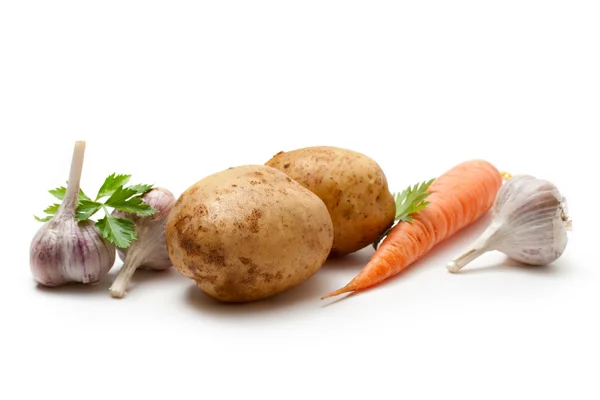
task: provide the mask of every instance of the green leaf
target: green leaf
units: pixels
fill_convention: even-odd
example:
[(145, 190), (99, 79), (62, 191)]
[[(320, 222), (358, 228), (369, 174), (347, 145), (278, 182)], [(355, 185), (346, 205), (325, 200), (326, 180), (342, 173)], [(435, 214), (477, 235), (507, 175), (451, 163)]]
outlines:
[(43, 212), (49, 215), (47, 215), (43, 217), (34, 216), (35, 219), (40, 222), (46, 222), (50, 220), (56, 213), (58, 210), (60, 206), (60, 204), (53, 204), (45, 209)]
[(60, 206), (60, 204), (56, 203), (46, 208), (43, 212), (47, 214), (54, 215), (58, 210)]
[[(142, 201), (141, 195), (136, 195), (137, 191), (133, 188), (118, 188), (106, 202), (105, 204), (116, 209), (141, 215), (152, 215), (157, 212), (157, 211)], [(143, 186), (142, 184), (137, 186)]]
[(75, 218), (79, 221), (83, 221), (88, 219), (94, 214), (102, 207), (101, 203), (88, 200), (80, 200), (76, 212)]
[(112, 207), (124, 203), (128, 199), (137, 194), (137, 192), (135, 189), (118, 187), (105, 202), (105, 205)]
[(128, 200), (120, 204), (113, 205), (112, 207), (119, 210), (131, 213), (134, 213), (143, 216), (149, 216), (154, 214), (158, 211), (152, 208), (147, 204), (143, 203), (140, 198), (136, 197)]
[(126, 184), (130, 180), (131, 175), (120, 174), (120, 175), (113, 173), (107, 177), (105, 181), (99, 190), (96, 199), (97, 200), (103, 197), (110, 196), (117, 190)]
[[(66, 187), (62, 186), (55, 189), (49, 190), (49, 193), (53, 195), (55, 197), (60, 200), (63, 200), (66, 193)], [(92, 200), (82, 191), (81, 187), (79, 190), (79, 194), (78, 199), (81, 200)]]
[(134, 224), (131, 220), (124, 218), (116, 218), (110, 214), (105, 209), (106, 214), (103, 218), (97, 221), (96, 225), (105, 238), (112, 243), (121, 248), (127, 248), (137, 237)]
[(49, 215), (42, 218), (38, 217), (39, 216), (34, 216), (35, 219), (40, 222), (46, 222), (53, 218), (53, 216), (51, 215)]
[(78, 196), (79, 202), (84, 201), (92, 201), (91, 198), (89, 198), (80, 188), (79, 193), (79, 198)]
[[(127, 248), (137, 237), (134, 222), (127, 218), (117, 218), (112, 215), (108, 207), (144, 216), (152, 215), (158, 212), (142, 201), (142, 195), (153, 188), (153, 185), (141, 184), (124, 187), (132, 176), (114, 173), (108, 176), (99, 190), (95, 201), (88, 197), (80, 188), (75, 218), (80, 221), (87, 220), (102, 208), (105, 216), (96, 222), (96, 225), (107, 240), (121, 248)], [(48, 216), (43, 217), (33, 216), (38, 222), (45, 222), (50, 220), (60, 207), (60, 203), (49, 206), (44, 211)], [(48, 192), (63, 202), (66, 194), (68, 181), (66, 186), (58, 187)], [(104, 197), (109, 197), (104, 203), (98, 200)]]
[(128, 189), (132, 189), (136, 191), (137, 194), (144, 194), (150, 190), (151, 188), (152, 190), (153, 185), (141, 184), (137, 185), (132, 185), (127, 187)]
[(66, 187), (62, 186), (64, 187), (59, 187), (55, 189), (49, 190), (49, 193), (53, 195), (55, 197), (60, 200), (63, 200), (66, 193)]
[(423, 182), (407, 188), (399, 194), (395, 195), (396, 211), (395, 220), (399, 221), (412, 222), (412, 214), (413, 214), (425, 208), (429, 203), (424, 200), (430, 195), (427, 191), (431, 184), (433, 183), (434, 179), (431, 180)]
[(431, 194), (427, 191), (435, 179), (430, 179), (432, 180), (422, 182), (408, 187), (398, 194), (393, 194), (396, 205), (396, 211), (394, 224), (384, 231), (377, 241), (373, 242), (373, 246), (376, 250), (380, 242), (386, 237), (397, 222), (412, 222), (413, 220), (412, 216), (417, 212), (426, 208), (430, 203), (424, 200)]

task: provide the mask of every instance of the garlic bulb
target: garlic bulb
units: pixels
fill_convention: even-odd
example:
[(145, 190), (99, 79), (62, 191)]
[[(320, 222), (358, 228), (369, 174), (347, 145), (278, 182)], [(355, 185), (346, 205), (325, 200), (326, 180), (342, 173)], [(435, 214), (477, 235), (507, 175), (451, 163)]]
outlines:
[(79, 222), (75, 219), (85, 147), (85, 142), (79, 140), (75, 145), (72, 160), (69, 179), (65, 196), (56, 214), (37, 231), (30, 245), (30, 267), (35, 280), (42, 285), (53, 287), (75, 282), (90, 284), (98, 282), (113, 267), (115, 260), (115, 246), (102, 237), (98, 229), (91, 220)]
[(158, 212), (149, 216), (142, 216), (117, 210), (113, 211), (113, 215), (118, 218), (127, 218), (134, 221), (137, 237), (127, 249), (118, 249), (119, 257), (125, 262), (109, 290), (112, 297), (119, 298), (124, 297), (127, 286), (137, 268), (144, 268), (156, 270), (165, 270), (172, 266), (167, 249), (165, 229), (167, 218), (176, 201), (174, 195), (165, 188), (155, 188), (142, 195), (142, 201)]
[(499, 190), (492, 210), (493, 214), (493, 221), (480, 237), (476, 240), (468, 251), (448, 263), (447, 268), (450, 272), (457, 272), (467, 264), (488, 251), (496, 250), (519, 262), (531, 265), (546, 265), (558, 259), (563, 253), (567, 245), (568, 239), (567, 233), (571, 230), (571, 222), (567, 214), (566, 200), (553, 183), (527, 175), (517, 175), (507, 180)]

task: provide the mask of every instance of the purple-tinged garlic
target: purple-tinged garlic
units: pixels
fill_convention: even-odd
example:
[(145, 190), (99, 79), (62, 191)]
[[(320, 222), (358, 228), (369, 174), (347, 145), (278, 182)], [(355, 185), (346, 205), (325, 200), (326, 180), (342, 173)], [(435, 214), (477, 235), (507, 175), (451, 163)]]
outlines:
[(451, 272), (457, 272), (470, 262), (489, 251), (496, 250), (521, 263), (532, 265), (547, 265), (558, 259), (562, 255), (566, 248), (568, 240), (568, 233), (571, 229), (571, 221), (567, 214), (566, 200), (561, 194), (555, 185), (545, 180), (539, 179), (529, 175), (518, 175), (507, 180), (499, 190), (493, 208), (493, 222), (473, 244), (470, 249), (454, 260), (448, 262), (447, 269)]
[(177, 200), (171, 192), (163, 188), (153, 188), (142, 196), (142, 201), (158, 212), (148, 216), (142, 216), (117, 210), (112, 213), (116, 218), (127, 218), (134, 222), (137, 237), (127, 249), (117, 248), (119, 256), (124, 263), (109, 291), (112, 297), (119, 298), (124, 297), (130, 280), (137, 268), (143, 268), (155, 270), (165, 270), (173, 265), (169, 257), (166, 243), (165, 230), (167, 218)]
[(75, 214), (78, 203), (79, 190), (85, 150), (85, 141), (77, 141), (74, 147), (69, 178), (65, 196), (55, 215), (41, 226), (35, 235), (30, 246), (30, 267), (35, 280), (42, 285), (51, 287), (74, 283), (94, 284), (98, 282), (113, 267), (115, 260), (115, 246), (104, 238), (91, 220), (78, 222), (75, 218)]

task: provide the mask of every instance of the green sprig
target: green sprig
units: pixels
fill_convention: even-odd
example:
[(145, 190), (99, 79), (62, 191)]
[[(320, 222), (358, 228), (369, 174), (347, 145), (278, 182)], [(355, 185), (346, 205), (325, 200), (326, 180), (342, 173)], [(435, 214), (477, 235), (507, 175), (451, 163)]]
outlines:
[(373, 244), (374, 249), (377, 249), (382, 240), (386, 237), (395, 225), (400, 222), (413, 222), (412, 215), (426, 208), (430, 203), (426, 200), (429, 195), (428, 189), (435, 179), (430, 179), (432, 180), (422, 182), (408, 187), (401, 192), (393, 194), (396, 208), (394, 223), (388, 228), (384, 232)]
[[(99, 211), (103, 210), (104, 216), (95, 223), (104, 238), (121, 248), (127, 248), (137, 237), (134, 222), (127, 218), (118, 218), (112, 215), (109, 208), (143, 216), (152, 215), (158, 211), (143, 202), (142, 197), (145, 193), (152, 189), (153, 185), (141, 184), (126, 186), (132, 175), (120, 175), (113, 173), (107, 177), (93, 200), (80, 189), (78, 197), (78, 203), (75, 215), (76, 220), (81, 221), (88, 220)], [(37, 221), (44, 222), (49, 221), (57, 212), (62, 203), (54, 203), (43, 211), (47, 215), (43, 217), (33, 216)], [(59, 200), (63, 200), (66, 193), (66, 187), (62, 186), (48, 191), (49, 193)]]

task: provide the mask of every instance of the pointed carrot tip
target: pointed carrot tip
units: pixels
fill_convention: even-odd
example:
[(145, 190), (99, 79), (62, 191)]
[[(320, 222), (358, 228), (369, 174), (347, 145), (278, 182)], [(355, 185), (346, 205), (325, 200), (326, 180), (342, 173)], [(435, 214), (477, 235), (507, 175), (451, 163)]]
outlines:
[(349, 284), (342, 288), (332, 292), (328, 294), (321, 297), (321, 300), (340, 295), (346, 293), (350, 292), (355, 291), (355, 288)]

